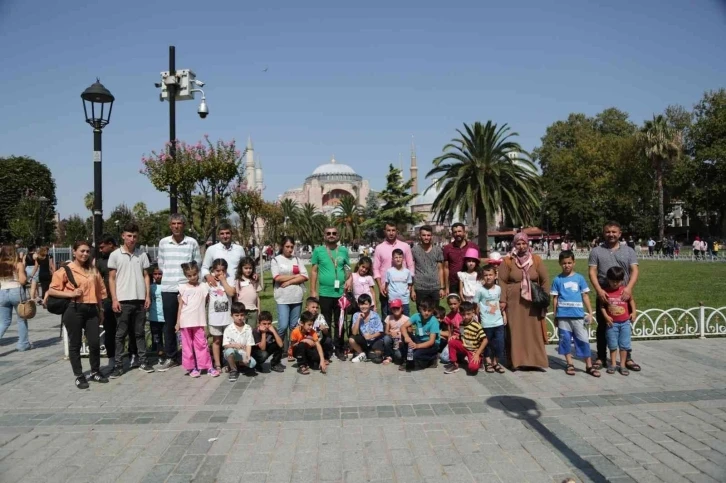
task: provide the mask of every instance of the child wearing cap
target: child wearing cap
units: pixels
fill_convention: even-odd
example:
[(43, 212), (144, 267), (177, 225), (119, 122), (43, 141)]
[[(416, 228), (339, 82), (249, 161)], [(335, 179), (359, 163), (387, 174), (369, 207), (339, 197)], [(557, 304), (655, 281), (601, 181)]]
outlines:
[(401, 300), (394, 300), (389, 303), (390, 312), (385, 321), (384, 352), (384, 356), (383, 365), (393, 362), (399, 364), (404, 361), (400, 350), (401, 336), (401, 328), (403, 324), (409, 321), (409, 317), (403, 314)]
[(464, 260), (464, 271), (456, 273), (460, 281), (460, 296), (463, 301), (473, 301), (476, 290), (479, 285), (477, 273), (479, 265), (479, 251), (475, 248), (468, 248), (465, 253)]

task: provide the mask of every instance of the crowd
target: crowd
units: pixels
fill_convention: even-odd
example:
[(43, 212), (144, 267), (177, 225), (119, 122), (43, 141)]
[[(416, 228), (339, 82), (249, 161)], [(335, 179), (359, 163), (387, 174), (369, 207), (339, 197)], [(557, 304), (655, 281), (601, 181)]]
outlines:
[[(273, 314), (261, 309), (256, 261), (232, 240), (232, 228), (225, 223), (218, 226), (218, 243), (207, 247), (203, 258), (196, 240), (184, 234), (186, 219), (177, 213), (169, 218), (172, 235), (160, 241), (157, 264), (152, 265), (146, 253), (137, 248), (138, 227), (131, 222), (123, 227), (120, 247), (111, 236), (100, 241), (95, 261), (88, 243), (80, 240), (73, 245), (73, 260), (54, 272), (45, 293), (48, 310), (61, 314), (69, 339), (69, 358), (78, 389), (120, 378), (129, 369), (166, 372), (180, 365), (190, 377), (217, 377), (225, 370), (232, 382), (242, 373), (286, 371), (283, 358), (305, 376), (316, 369), (324, 373), (334, 360), (398, 365), (401, 371), (433, 368), (443, 361), (445, 374), (457, 373), (462, 366), (467, 372), (505, 373), (505, 368), (544, 370), (549, 365), (545, 349), (548, 337), (544, 318), (552, 297), (560, 342), (558, 352), (566, 358), (566, 374), (576, 374), (571, 351), (574, 342), (575, 356), (584, 360), (586, 374), (600, 378), (600, 368), (625, 375), (641, 368), (631, 358), (630, 327), (637, 307), (631, 293), (638, 277), (638, 261), (632, 248), (620, 244), (621, 231), (617, 222), (609, 222), (603, 229), (604, 243), (590, 251), (589, 281), (598, 298), (594, 312), (590, 305), (588, 281), (574, 271), (575, 255), (568, 249), (559, 254), (561, 272), (552, 282), (540, 257), (533, 253), (527, 234), (517, 233), (506, 256), (494, 252), (482, 261), (478, 246), (466, 237), (466, 227), (458, 222), (451, 227), (451, 242), (442, 247), (432, 243), (432, 227), (419, 227), (419, 242), (412, 246), (400, 239), (395, 223), (384, 225), (385, 238), (370, 257), (362, 256), (352, 268), (347, 248), (341, 245), (336, 227), (325, 228), (322, 245), (313, 248), (310, 273), (295, 253), (295, 241), (288, 237), (281, 240), (279, 253), (270, 259), (278, 326), (273, 326)], [(28, 277), (25, 263), (10, 245), (0, 251), (0, 336), (5, 333)], [(80, 351), (84, 335), (88, 344), (91, 372), (87, 378), (82, 369)], [(588, 324), (597, 321), (597, 357), (590, 353)], [(100, 359), (101, 326), (111, 371), (102, 371)], [(20, 342), (27, 343), (27, 321), (18, 318)], [(147, 320), (151, 329), (151, 353), (159, 358), (147, 356), (145, 333)], [(129, 353), (128, 367), (123, 356)]]

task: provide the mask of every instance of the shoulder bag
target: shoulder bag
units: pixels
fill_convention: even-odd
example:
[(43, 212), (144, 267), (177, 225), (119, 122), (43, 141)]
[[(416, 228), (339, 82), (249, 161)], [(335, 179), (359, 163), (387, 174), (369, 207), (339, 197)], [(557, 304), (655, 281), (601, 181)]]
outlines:
[(20, 293), (21, 301), (18, 305), (17, 310), (18, 317), (26, 320), (26, 321), (31, 319), (35, 317), (37, 311), (36, 302), (32, 300), (27, 299), (24, 287), (20, 287)]
[[(63, 315), (70, 304), (70, 299), (66, 298), (61, 298), (52, 296), (48, 296), (46, 304), (46, 308), (50, 313), (58, 315)], [(74, 288), (79, 288), (75, 280), (71, 270), (67, 265), (62, 267), (66, 272), (67, 278)]]
[(535, 261), (534, 266), (538, 273), (538, 278), (536, 283), (530, 283), (531, 295), (531, 302), (534, 307), (542, 309), (548, 309), (550, 302), (550, 296), (541, 286), (539, 282), (539, 266), (541, 262), (537, 263), (538, 257)]

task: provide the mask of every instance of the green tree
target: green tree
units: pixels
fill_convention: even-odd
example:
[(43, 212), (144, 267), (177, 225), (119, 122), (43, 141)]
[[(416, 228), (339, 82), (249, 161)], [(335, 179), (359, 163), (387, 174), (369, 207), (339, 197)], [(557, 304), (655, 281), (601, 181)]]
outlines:
[(238, 214), (239, 220), (238, 239), (242, 242), (246, 242), (251, 237), (256, 239), (256, 223), (265, 203), (259, 191), (255, 190), (248, 190), (245, 184), (241, 184), (236, 187), (231, 196), (231, 202), (233, 210)]
[(323, 232), (329, 221), (326, 216), (319, 211), (312, 203), (304, 203), (300, 208), (299, 215), (296, 223), (298, 232), (297, 231), (298, 238), (303, 244), (312, 246), (321, 241)]
[(84, 207), (91, 213), (91, 217), (93, 214), (94, 196), (94, 192), (90, 190), (84, 197)]
[(61, 221), (60, 232), (60, 240), (63, 245), (72, 246), (76, 241), (83, 240), (89, 241), (91, 231), (87, 223), (78, 215), (73, 215), (67, 219)]
[(366, 204), (364, 210), (363, 215), (365, 219), (371, 219), (375, 217), (380, 208), (378, 197), (373, 191), (369, 191), (369, 193), (366, 199)]
[(138, 222), (132, 211), (126, 204), (122, 203), (114, 208), (107, 219), (104, 222), (104, 233), (110, 234), (116, 238), (118, 243), (120, 244), (120, 234), (123, 230), (124, 225), (130, 222)]
[(478, 238), (482, 257), (487, 255), (487, 226), (494, 213), (499, 209), (507, 217), (515, 218), (525, 223), (533, 219), (537, 212), (540, 195), (540, 181), (535, 167), (519, 144), (512, 139), (517, 133), (511, 133), (506, 123), (500, 127), (489, 121), (484, 125), (477, 121), (472, 127), (464, 123), (464, 131), (457, 130), (460, 136), (443, 147), (444, 154), (433, 160), (434, 168), (425, 176), (437, 178), (441, 188), (433, 204), (433, 209), (440, 223), (455, 216), (464, 217), (466, 213), (471, 212), (478, 225)]
[(386, 222), (395, 223), (400, 230), (405, 231), (408, 225), (414, 225), (422, 219), (421, 214), (415, 214), (411, 212), (410, 203), (417, 195), (409, 193), (413, 183), (412, 179), (406, 182), (403, 181), (402, 170), (397, 168), (390, 164), (388, 173), (386, 177), (386, 187), (377, 196), (384, 203), (375, 213), (372, 217), (367, 219), (364, 223), (364, 228), (381, 229)]
[(341, 241), (346, 244), (350, 244), (361, 238), (361, 226), (363, 221), (362, 210), (359, 206), (355, 198), (351, 196), (345, 196), (339, 200), (340, 202), (333, 213), (333, 222), (339, 231)]
[[(295, 228), (299, 215), (300, 207), (296, 201), (289, 199), (285, 199), (281, 201), (280, 206), (284, 227), (283, 234), (286, 235), (295, 236), (296, 231)], [(277, 242), (277, 239), (273, 240)]]
[(282, 207), (281, 204), (265, 201), (262, 205), (260, 212), (260, 217), (265, 221), (264, 230), (265, 239), (274, 243), (280, 240), (283, 234), (285, 227)]

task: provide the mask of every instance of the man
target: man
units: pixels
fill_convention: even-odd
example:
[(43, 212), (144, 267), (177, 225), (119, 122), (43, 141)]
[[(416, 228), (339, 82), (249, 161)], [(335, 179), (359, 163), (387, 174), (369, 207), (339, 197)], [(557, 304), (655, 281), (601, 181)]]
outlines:
[(158, 255), (158, 265), (163, 273), (161, 286), (164, 317), (165, 321), (164, 334), (165, 351), (167, 359), (162, 361), (158, 370), (163, 372), (179, 365), (177, 345), (177, 337), (175, 329), (179, 305), (178, 298), (179, 292), (178, 285), (187, 282), (180, 264), (194, 262), (201, 263), (201, 257), (198, 242), (194, 239), (184, 235), (186, 219), (182, 214), (170, 214), (169, 223), (172, 235), (164, 238), (159, 242)]
[[(639, 275), (639, 268), (636, 254), (633, 249), (620, 243), (621, 227), (617, 221), (608, 221), (603, 228), (604, 243), (591, 251), (589, 259), (589, 275), (590, 281), (597, 295), (596, 313), (597, 325), (596, 333), (597, 347), (597, 360), (595, 365), (598, 370), (606, 363), (608, 356), (606, 335), (607, 323), (601, 312), (602, 305), (607, 303), (608, 295), (603, 288), (607, 286), (606, 272), (612, 267), (619, 266), (625, 271), (624, 283), (626, 284), (622, 297), (623, 302), (629, 300)], [(631, 351), (628, 351), (626, 366), (629, 370), (640, 371), (641, 367), (631, 359)]]
[(653, 236), (649, 237), (647, 244), (649, 253), (649, 256), (653, 256), (656, 244), (655, 239), (654, 241), (652, 237)]
[[(107, 298), (103, 300), (104, 318), (103, 316), (104, 338), (104, 344), (109, 363), (112, 368), (115, 364), (117, 322), (116, 315), (113, 310), (109, 278), (110, 272), (108, 266), (108, 261), (111, 253), (118, 248), (115, 238), (108, 234), (104, 234), (99, 244), (98, 251), (98, 255), (94, 262), (97, 269), (102, 276), (106, 288)], [(131, 358), (131, 368), (139, 367), (138, 352), (133, 327), (129, 327), (129, 337), (128, 352)]]
[(459, 294), (459, 281), (457, 273), (464, 270), (464, 256), (468, 248), (474, 248), (479, 250), (479, 247), (466, 239), (466, 227), (461, 223), (454, 223), (452, 226), (452, 233), (454, 240), (450, 243), (444, 246), (443, 252), (444, 264), (444, 275), (446, 286), (446, 294), (454, 293)]
[(310, 295), (319, 299), (321, 312), (332, 331), (334, 336), (335, 351), (336, 357), (341, 360), (347, 360), (343, 351), (344, 345), (344, 337), (340, 337), (339, 326), (340, 309), (338, 305), (338, 299), (343, 295), (345, 283), (350, 274), (348, 249), (344, 246), (338, 246), (338, 232), (336, 227), (327, 227), (324, 232), (324, 245), (316, 247), (313, 251), (311, 261), (312, 267), (311, 276)]
[(217, 232), (219, 242), (209, 247), (205, 253), (201, 268), (201, 274), (211, 286), (216, 287), (217, 283), (216, 279), (210, 273), (210, 269), (213, 261), (217, 259), (224, 259), (228, 265), (227, 273), (232, 276), (235, 276), (240, 260), (245, 257), (245, 251), (243, 247), (235, 243), (232, 243), (232, 227), (227, 223), (220, 223)]
[(433, 299), (437, 307), (441, 299), (446, 297), (443, 264), (443, 250), (438, 246), (433, 246), (432, 241), (433, 231), (431, 226), (425, 225), (419, 228), (419, 233), (420, 243), (415, 245), (412, 250), (412, 255), (415, 267), (414, 280), (414, 284), (411, 293), (411, 298), (414, 302), (428, 298)]
[(115, 342), (115, 363), (113, 372), (109, 377), (113, 379), (123, 376), (123, 362), (122, 358), (126, 336), (129, 332), (129, 327), (134, 327), (133, 332), (138, 350), (139, 368), (142, 372), (150, 373), (155, 371), (147, 361), (145, 335), (146, 312), (150, 305), (150, 278), (147, 270), (150, 264), (147, 254), (141, 251), (136, 247), (139, 229), (135, 223), (127, 223), (123, 228), (122, 236), (123, 244), (120, 248), (112, 252), (108, 260), (109, 282), (113, 311), (117, 316), (117, 326)]
[(379, 300), (380, 304), (379, 311), (383, 320), (389, 315), (388, 298), (388, 294), (385, 285), (385, 276), (386, 272), (392, 265), (392, 252), (396, 249), (402, 249), (404, 256), (404, 265), (413, 275), (415, 272), (415, 266), (410, 246), (405, 242), (398, 239), (397, 226), (392, 222), (386, 222), (384, 228), (385, 234), (385, 238), (383, 242), (376, 246), (375, 252), (373, 258), (373, 276), (379, 288)]

